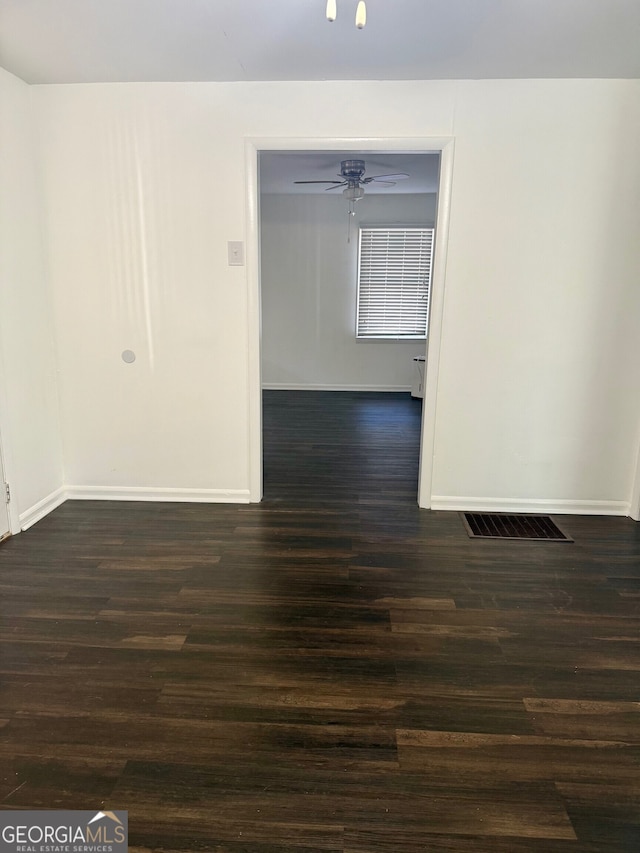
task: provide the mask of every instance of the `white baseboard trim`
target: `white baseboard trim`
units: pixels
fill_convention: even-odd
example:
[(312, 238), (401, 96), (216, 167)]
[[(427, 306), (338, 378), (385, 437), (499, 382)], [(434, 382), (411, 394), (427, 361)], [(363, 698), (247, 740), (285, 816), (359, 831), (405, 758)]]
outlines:
[[(250, 490), (192, 489), (170, 488), (69, 486), (59, 488), (19, 515), (20, 529), (24, 532), (67, 500), (95, 500), (218, 503), (250, 503)], [(482, 512), (504, 512), (626, 516), (631, 512), (629, 502), (619, 501), (553, 500), (485, 498), (453, 496), (431, 496), (431, 510)]]
[(557, 500), (484, 498), (452, 496), (432, 496), (431, 503), (431, 510), (441, 510), (479, 512), (503, 512), (526, 513), (600, 515), (627, 516), (630, 508), (628, 502), (620, 501)]
[(67, 500), (93, 500), (171, 502), (219, 503), (250, 503), (250, 490), (186, 489), (174, 488), (118, 487), (68, 486), (61, 487), (19, 515), (20, 530), (25, 531), (35, 524)]
[(282, 383), (262, 383), (263, 390), (328, 391), (363, 391), (386, 392), (407, 392), (411, 391), (411, 386), (368, 385), (310, 384)]
[(149, 501), (168, 502), (227, 503), (249, 503), (250, 493), (248, 489), (237, 490), (231, 489), (200, 489), (137, 487), (81, 486), (66, 486), (66, 498), (73, 500)]
[(64, 487), (60, 487), (19, 515), (20, 530), (25, 531), (63, 503), (64, 503), (67, 497), (66, 491)]

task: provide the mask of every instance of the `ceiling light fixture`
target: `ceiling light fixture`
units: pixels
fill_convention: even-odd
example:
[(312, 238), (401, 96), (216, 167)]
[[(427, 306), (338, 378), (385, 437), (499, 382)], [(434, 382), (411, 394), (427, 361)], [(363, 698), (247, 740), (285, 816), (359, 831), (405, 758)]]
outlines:
[[(356, 11), (355, 24), (358, 29), (363, 29), (366, 24), (366, 5), (365, 0), (359, 0)], [(337, 0), (327, 0), (326, 9), (326, 17), (328, 21), (333, 22), (336, 20), (337, 14)]]
[(344, 196), (350, 202), (354, 202), (360, 200), (364, 197), (364, 189), (359, 186), (349, 186), (342, 191)]

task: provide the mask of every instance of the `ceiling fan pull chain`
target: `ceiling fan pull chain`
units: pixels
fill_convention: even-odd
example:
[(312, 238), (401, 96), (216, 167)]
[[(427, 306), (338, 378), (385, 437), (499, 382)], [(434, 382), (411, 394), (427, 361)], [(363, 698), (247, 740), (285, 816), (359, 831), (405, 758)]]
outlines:
[[(355, 22), (356, 27), (361, 30), (366, 24), (366, 5), (365, 0), (359, 0), (356, 11)], [(326, 9), (326, 17), (329, 22), (335, 22), (337, 15), (337, 0), (327, 0)]]
[(348, 217), (348, 243), (352, 242), (351, 241), (352, 225), (352, 220), (355, 216), (355, 203), (353, 200), (349, 202)]

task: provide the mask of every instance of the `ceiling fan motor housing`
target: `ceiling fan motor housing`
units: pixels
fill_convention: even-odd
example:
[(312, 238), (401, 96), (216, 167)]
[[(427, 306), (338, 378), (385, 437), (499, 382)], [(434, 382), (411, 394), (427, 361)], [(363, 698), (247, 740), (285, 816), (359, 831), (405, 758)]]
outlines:
[(346, 181), (359, 183), (365, 171), (365, 161), (358, 159), (352, 159), (341, 161), (341, 167), (340, 174)]

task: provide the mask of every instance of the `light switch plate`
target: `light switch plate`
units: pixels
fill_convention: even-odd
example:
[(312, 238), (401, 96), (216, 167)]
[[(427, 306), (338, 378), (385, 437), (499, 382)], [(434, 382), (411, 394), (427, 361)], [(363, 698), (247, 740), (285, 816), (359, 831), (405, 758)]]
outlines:
[(244, 257), (244, 243), (241, 241), (228, 241), (228, 264), (231, 266), (243, 266), (245, 262)]

